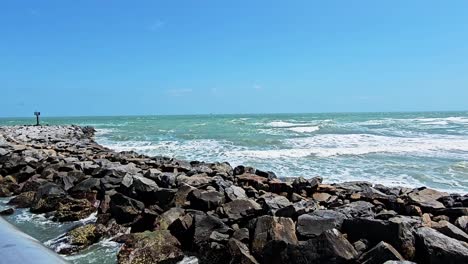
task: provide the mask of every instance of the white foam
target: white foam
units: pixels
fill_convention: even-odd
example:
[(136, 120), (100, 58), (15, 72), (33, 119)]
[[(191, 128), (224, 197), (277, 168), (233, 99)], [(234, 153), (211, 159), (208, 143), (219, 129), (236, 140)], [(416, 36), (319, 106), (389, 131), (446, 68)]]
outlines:
[(288, 130), (300, 133), (309, 133), (314, 132), (319, 130), (321, 128), (318, 126), (305, 126), (301, 127), (293, 127), (287, 128)]
[[(295, 123), (283, 121), (274, 121), (266, 124), (266, 126), (273, 127), (285, 128), (292, 127), (297, 127), (314, 125), (317, 123)], [(262, 125), (264, 125), (263, 123)]]

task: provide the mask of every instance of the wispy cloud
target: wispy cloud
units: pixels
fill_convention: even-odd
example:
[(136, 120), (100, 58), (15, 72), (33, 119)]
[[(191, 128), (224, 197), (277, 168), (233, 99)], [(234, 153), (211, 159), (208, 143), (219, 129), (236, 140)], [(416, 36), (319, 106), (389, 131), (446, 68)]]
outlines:
[(166, 90), (166, 94), (173, 97), (178, 97), (185, 96), (193, 92), (193, 90), (191, 89), (168, 89), (170, 90)]
[(253, 89), (258, 91), (263, 90), (263, 86), (261, 85), (256, 83), (256, 85), (255, 83), (252, 87)]
[(160, 20), (157, 20), (148, 27), (149, 31), (155, 32), (161, 29), (165, 24), (165, 22)]

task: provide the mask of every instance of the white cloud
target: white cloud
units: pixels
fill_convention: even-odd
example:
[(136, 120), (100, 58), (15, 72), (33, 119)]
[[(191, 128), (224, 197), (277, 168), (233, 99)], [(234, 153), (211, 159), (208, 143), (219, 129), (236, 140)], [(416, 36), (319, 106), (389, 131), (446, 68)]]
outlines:
[(168, 89), (170, 90), (166, 90), (166, 94), (170, 96), (177, 97), (179, 97), (184, 96), (193, 92), (193, 90), (191, 89)]

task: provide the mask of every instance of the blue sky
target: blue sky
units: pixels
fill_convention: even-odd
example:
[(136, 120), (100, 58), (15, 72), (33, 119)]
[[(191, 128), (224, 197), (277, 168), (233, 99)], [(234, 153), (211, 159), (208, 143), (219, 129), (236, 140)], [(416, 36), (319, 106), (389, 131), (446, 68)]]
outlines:
[(33, 1), (14, 0), (0, 2), (0, 116), (30, 116), (36, 109), (48, 116), (97, 115), (311, 112), (391, 111), (467, 110), (468, 103), (468, 1), (305, 1), (243, 1), (95, 1), (47, 0)]

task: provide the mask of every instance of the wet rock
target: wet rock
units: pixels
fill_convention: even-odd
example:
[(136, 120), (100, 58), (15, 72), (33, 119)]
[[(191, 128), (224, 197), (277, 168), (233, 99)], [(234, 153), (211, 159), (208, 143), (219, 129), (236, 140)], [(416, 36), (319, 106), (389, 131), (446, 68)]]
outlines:
[(432, 228), (437, 231), (449, 237), (462, 241), (468, 242), (468, 235), (463, 231), (454, 225), (447, 221), (443, 220), (444, 221), (437, 222), (433, 222), (431, 225)]
[(68, 198), (60, 201), (54, 217), (55, 220), (61, 222), (71, 221), (75, 221), (86, 218), (91, 214), (97, 210), (88, 200), (84, 199), (76, 199)]
[(59, 186), (53, 183), (47, 183), (39, 187), (37, 191), (30, 210), (34, 213), (45, 213), (53, 211), (57, 209), (59, 203), (66, 194), (64, 190)]
[(231, 221), (236, 222), (242, 220), (247, 221), (261, 213), (262, 208), (259, 204), (252, 200), (248, 199), (237, 199), (225, 204), (221, 206), (220, 214), (227, 218)]
[(404, 259), (398, 251), (391, 245), (387, 243), (382, 241), (370, 250), (366, 252), (358, 259), (358, 263), (369, 264), (380, 264), (391, 260), (400, 261), (404, 261)]
[(318, 236), (327, 230), (330, 230), (334, 228), (340, 228), (345, 218), (345, 215), (339, 212), (334, 211), (330, 210), (318, 210), (308, 214), (304, 214), (299, 217), (297, 223), (297, 232), (298, 236), (302, 239), (306, 239), (311, 238)]
[(133, 222), (142, 212), (145, 207), (143, 203), (139, 201), (126, 196), (119, 193), (115, 193), (111, 198), (110, 205), (110, 211), (112, 216), (116, 219), (118, 224), (124, 224)]
[(69, 246), (59, 248), (58, 253), (63, 254), (71, 254), (77, 252), (86, 248), (92, 244), (98, 241), (100, 237), (98, 233), (94, 224), (86, 224), (88, 225), (81, 226), (74, 229), (67, 233), (66, 242)]
[(17, 207), (18, 208), (27, 208), (32, 206), (36, 193), (35, 191), (28, 191), (30, 192), (25, 192), (21, 193), (15, 197), (11, 199), (8, 203), (9, 205), (13, 205)]
[(169, 231), (161, 230), (159, 231), (147, 232), (131, 234), (121, 238), (124, 243), (118, 254), (118, 263), (125, 264), (154, 263), (176, 263), (183, 259), (184, 255), (180, 248), (180, 243), (171, 235)]
[(422, 227), (416, 230), (416, 240), (417, 254), (416, 259), (418, 263), (448, 263), (446, 264), (454, 263), (468, 263), (468, 245), (465, 243), (449, 237), (442, 234), (433, 229), (426, 227)]
[(0, 211), (0, 215), (2, 216), (6, 216), (11, 215), (13, 214), (15, 210), (13, 208), (10, 208)]

